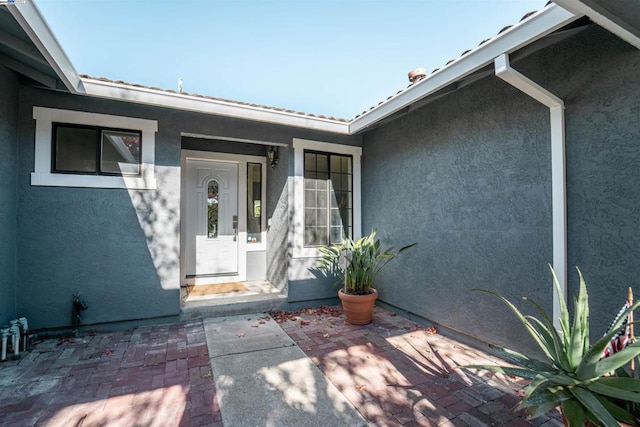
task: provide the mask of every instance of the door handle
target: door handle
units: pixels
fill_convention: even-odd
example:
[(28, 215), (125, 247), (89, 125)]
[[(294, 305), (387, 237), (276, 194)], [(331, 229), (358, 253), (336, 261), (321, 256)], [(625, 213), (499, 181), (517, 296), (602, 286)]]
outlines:
[(237, 240), (238, 226), (238, 216), (236, 215), (237, 216), (233, 216), (232, 227), (234, 231), (234, 233), (233, 240), (236, 241)]

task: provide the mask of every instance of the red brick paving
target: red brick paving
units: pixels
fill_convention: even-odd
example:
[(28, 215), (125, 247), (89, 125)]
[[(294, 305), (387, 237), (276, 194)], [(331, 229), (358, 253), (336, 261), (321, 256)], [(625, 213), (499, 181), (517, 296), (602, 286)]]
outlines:
[(339, 308), (331, 307), (320, 310), (304, 310), (280, 324), (287, 333), (373, 426), (537, 426), (550, 427), (563, 425), (557, 412), (526, 421), (522, 413), (514, 413), (511, 409), (519, 401), (517, 394), (527, 383), (504, 376), (464, 369), (453, 369), (462, 365), (500, 363), (498, 359), (439, 334), (430, 333), (423, 326), (376, 306), (372, 325), (356, 326), (346, 324)]
[(10, 360), (0, 364), (0, 426), (77, 426), (115, 425), (128, 426), (221, 426), (222, 422), (209, 366), (208, 354), (202, 321), (193, 321), (186, 323), (148, 327), (84, 337), (71, 341), (48, 340), (37, 343), (17, 361)]
[[(18, 361), (0, 363), (0, 426), (92, 426), (96, 425), (147, 426), (222, 426), (221, 416), (209, 365), (209, 359), (202, 322), (192, 322), (142, 328), (79, 338), (76, 342), (49, 340), (38, 343)], [(510, 410), (518, 401), (517, 394), (526, 383), (506, 377), (454, 368), (461, 365), (500, 362), (487, 354), (438, 334), (428, 333), (424, 327), (376, 306), (373, 324), (361, 327), (346, 324), (338, 307), (304, 311), (280, 325), (373, 426), (482, 426), (493, 425), (553, 427), (562, 425), (556, 412), (530, 421)]]

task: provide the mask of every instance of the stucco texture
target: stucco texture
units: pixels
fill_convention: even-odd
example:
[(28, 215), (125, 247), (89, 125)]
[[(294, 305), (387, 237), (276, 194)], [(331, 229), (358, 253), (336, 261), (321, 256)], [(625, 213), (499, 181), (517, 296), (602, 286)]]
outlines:
[[(551, 312), (553, 290), (547, 265), (552, 262), (551, 189), (549, 110), (492, 75), (365, 135), (363, 217), (364, 229), (377, 228), (385, 243), (406, 244), (417, 240), (418, 246), (391, 264), (378, 283), (381, 300), (483, 340), (522, 349), (534, 347), (516, 320), (501, 303), (486, 295), (471, 290), (477, 287), (499, 292), (524, 308), (519, 296), (530, 296)], [(601, 29), (592, 28), (514, 64), (515, 68), (566, 101), (569, 266), (579, 265), (588, 280), (591, 297), (593, 336), (599, 336), (623, 302), (626, 287), (638, 280), (638, 211), (640, 203), (638, 162), (640, 158), (639, 53)], [(570, 276), (569, 300), (574, 299), (577, 280), (574, 271)]]
[[(71, 325), (71, 295), (79, 291), (90, 308), (81, 314), (83, 323), (90, 324), (170, 316), (180, 313), (180, 161), (182, 148), (252, 154), (264, 147), (227, 143), (222, 147), (209, 140), (196, 141), (181, 137), (181, 132), (267, 141), (291, 145), (293, 137), (340, 143), (359, 143), (360, 137), (333, 136), (312, 130), (298, 130), (287, 127), (107, 100), (96, 99), (24, 87), (20, 99), (18, 210), (18, 305), (36, 329)], [(156, 191), (113, 189), (46, 187), (30, 186), (30, 173), (33, 169), (35, 123), (32, 116), (33, 105), (157, 120), (155, 175), (158, 182)], [(272, 224), (268, 231), (267, 278), (280, 289), (287, 290), (287, 272), (289, 264), (287, 181), (292, 170), (292, 148), (281, 147), (278, 167), (267, 170), (267, 197), (265, 210)], [(323, 286), (319, 284), (316, 288), (321, 295)]]
[(17, 208), (16, 199), (16, 156), (17, 148), (16, 144), (19, 84), (15, 74), (0, 65), (0, 119), (0, 172), (0, 309), (0, 325), (4, 325), (17, 316), (15, 295), (16, 281), (16, 212)]
[(364, 136), (363, 219), (364, 230), (377, 229), (384, 245), (402, 245), (417, 242), (417, 246), (394, 260), (380, 276), (376, 284), (381, 300), (467, 334), (494, 342), (520, 341), (519, 331), (498, 301), (471, 289), (480, 288), (497, 291), (512, 299), (527, 293), (547, 307), (551, 306), (551, 298), (540, 286), (549, 282), (545, 265), (551, 261), (550, 159), (548, 118), (545, 109), (496, 79), (485, 79)]

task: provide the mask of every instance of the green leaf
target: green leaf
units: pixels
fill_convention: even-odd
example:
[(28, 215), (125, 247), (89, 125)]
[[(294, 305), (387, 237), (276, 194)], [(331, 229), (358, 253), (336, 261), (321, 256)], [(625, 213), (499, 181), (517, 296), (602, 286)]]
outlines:
[(570, 389), (570, 391), (580, 402), (587, 410), (591, 414), (601, 423), (606, 427), (619, 427), (619, 424), (616, 420), (606, 409), (595, 396), (592, 392), (580, 387), (575, 387)]
[(640, 402), (640, 393), (629, 390), (626, 390), (622, 388), (609, 386), (595, 381), (595, 382), (588, 384), (587, 388), (593, 392), (606, 396), (629, 401), (632, 402)]
[(553, 403), (553, 407), (558, 406), (562, 402), (568, 399), (572, 399), (574, 397), (569, 392), (563, 389), (552, 391), (549, 389), (539, 389), (530, 395), (524, 397), (518, 407), (523, 409), (534, 406)]
[(549, 267), (552, 274), (554, 285), (556, 289), (557, 294), (560, 305), (560, 312), (561, 316), (559, 320), (564, 338), (567, 346), (570, 335), (570, 331), (569, 314), (568, 309), (566, 305), (565, 299), (566, 297), (563, 293), (553, 267), (549, 263)]
[(640, 379), (637, 379), (629, 377), (604, 377), (597, 379), (594, 383), (605, 385), (609, 387), (615, 387), (630, 391), (636, 392), (640, 392)]
[(554, 356), (552, 355), (553, 349), (547, 347), (546, 343), (540, 335), (540, 334), (533, 326), (517, 308), (510, 302), (505, 298), (491, 291), (486, 290), (482, 289), (472, 289), (479, 291), (484, 292), (498, 298), (506, 304), (512, 311), (517, 317), (524, 326), (535, 341), (545, 354), (550, 360), (554, 360)]
[(637, 425), (637, 420), (632, 413), (616, 404), (604, 397), (599, 396), (595, 395), (598, 400), (605, 408), (616, 420), (626, 423), (630, 425)]
[(574, 398), (563, 401), (561, 404), (563, 415), (567, 422), (569, 427), (583, 427), (585, 418), (585, 411), (583, 405), (576, 399)]
[(576, 373), (580, 378), (587, 379), (593, 379), (614, 371), (627, 363), (640, 354), (640, 341), (629, 346), (605, 359), (599, 360), (596, 363), (588, 365), (580, 366)]
[[(618, 320), (608, 332), (594, 344), (584, 356), (576, 372), (581, 376), (580, 372), (584, 372), (593, 367), (591, 366), (599, 361), (605, 349), (611, 340), (621, 328), (623, 322), (629, 312), (640, 307), (640, 301), (637, 301), (628, 309), (624, 311)], [(640, 323), (640, 321), (634, 321), (633, 324)]]
[(561, 339), (552, 324), (550, 329), (545, 326), (539, 319), (531, 316), (524, 316), (538, 326), (538, 331), (547, 344), (550, 350), (552, 349), (553, 358), (552, 361), (555, 366), (567, 372), (572, 372), (573, 369), (569, 362)]
[(530, 418), (535, 418), (543, 415), (547, 413), (557, 407), (557, 405), (552, 403), (548, 403), (530, 407), (524, 409), (526, 414)]
[(584, 354), (584, 349), (588, 347), (589, 336), (588, 325), (588, 317), (589, 313), (588, 302), (588, 296), (585, 282), (580, 270), (578, 268), (579, 282), (579, 291), (574, 310), (574, 320), (568, 347), (567, 348), (567, 355), (571, 366), (574, 370), (579, 366)]

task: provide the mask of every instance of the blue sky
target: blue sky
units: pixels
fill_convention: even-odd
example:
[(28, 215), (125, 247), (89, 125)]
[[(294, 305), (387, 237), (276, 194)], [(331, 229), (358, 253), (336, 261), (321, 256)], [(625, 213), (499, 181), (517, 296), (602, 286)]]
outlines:
[(526, 12), (543, 8), (547, 0), (396, 0), (392, 1), (336, 0), (311, 1), (301, 0), (227, 1), (210, 0), (36, 0), (39, 8), (79, 73), (176, 90), (179, 76), (184, 79), (183, 91), (337, 117), (351, 118), (408, 85), (407, 72), (422, 66), (429, 72), (497, 33), (504, 26), (517, 23)]

